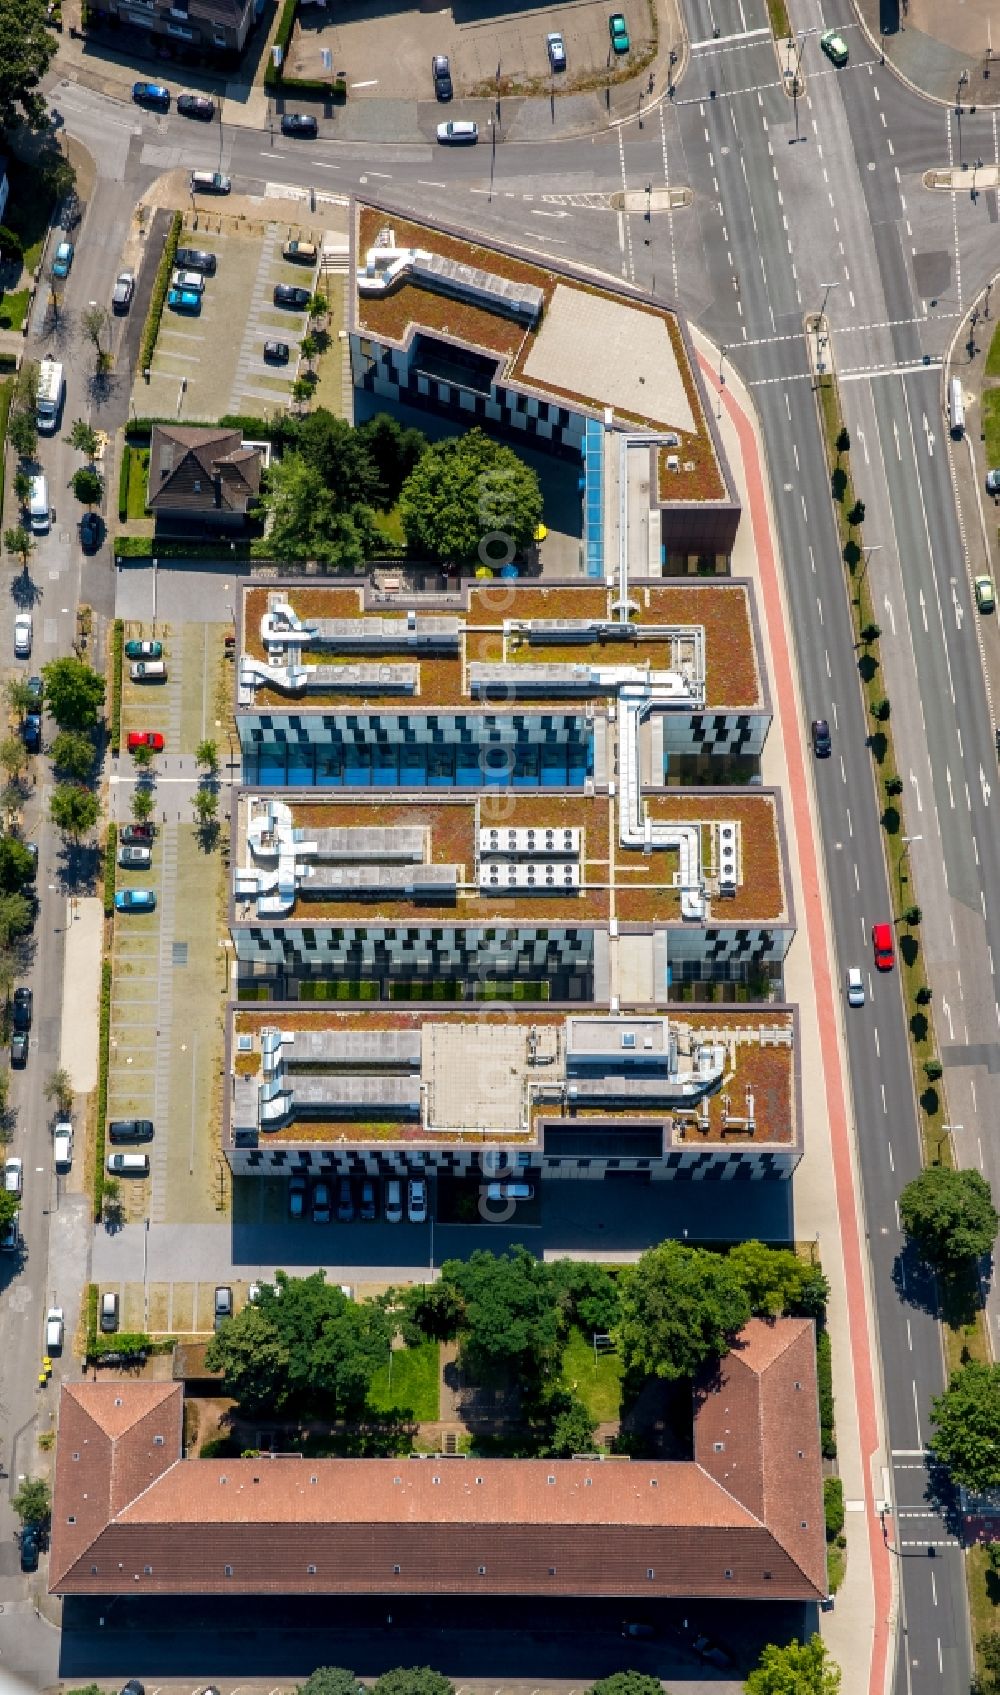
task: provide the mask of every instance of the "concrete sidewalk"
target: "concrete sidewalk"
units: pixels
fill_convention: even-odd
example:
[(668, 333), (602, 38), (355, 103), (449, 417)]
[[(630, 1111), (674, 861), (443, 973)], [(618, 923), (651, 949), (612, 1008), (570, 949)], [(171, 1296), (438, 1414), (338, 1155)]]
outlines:
[(103, 940), (103, 901), (92, 898), (69, 898), (67, 906), (60, 1048), (60, 1067), (70, 1073), (76, 1094), (87, 1094), (98, 1086), (98, 1071), (100, 990)]
[(805, 723), (778, 560), (777, 535), (761, 442), (749, 398), (734, 373), (726, 373), (724, 392), (719, 390), (717, 350), (693, 329), (705, 381), (718, 403), (720, 430), (745, 511), (732, 561), (733, 574), (753, 579), (775, 713), (763, 760), (763, 781), (782, 788), (797, 932), (784, 967), (788, 998), (800, 1007), (800, 1071), (811, 1083), (803, 1092), (805, 1154), (794, 1179), (795, 1238), (816, 1241), (831, 1288), (829, 1311), (839, 1468), (846, 1498), (847, 1574), (832, 1612), (822, 1615), (822, 1633), (844, 1673), (844, 1689), (881, 1695), (895, 1605), (894, 1580), (875, 1508), (875, 1480), (886, 1462), (868, 1269), (859, 1238), (860, 1184), (846, 1104), (847, 1067), (838, 997), (833, 996), (833, 951), (818, 841), (818, 823), (804, 744)]

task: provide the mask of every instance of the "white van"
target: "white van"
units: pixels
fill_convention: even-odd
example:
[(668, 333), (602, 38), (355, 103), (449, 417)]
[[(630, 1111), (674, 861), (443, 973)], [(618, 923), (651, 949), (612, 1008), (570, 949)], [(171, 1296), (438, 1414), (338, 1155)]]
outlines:
[(141, 661), (130, 663), (130, 680), (137, 682), (165, 682), (167, 678), (167, 667), (163, 661)]
[(30, 528), (33, 534), (46, 534), (50, 527), (50, 512), (47, 482), (44, 474), (37, 474), (30, 479), (28, 510)]
[(192, 193), (198, 192), (205, 193), (228, 194), (231, 190), (231, 181), (230, 177), (220, 172), (199, 170), (191, 172), (190, 181), (190, 189)]
[(146, 1177), (149, 1173), (149, 1159), (147, 1154), (131, 1152), (112, 1152), (107, 1159), (107, 1170), (109, 1175), (129, 1177)]
[(964, 434), (965, 423), (964, 418), (964, 401), (961, 380), (957, 377), (951, 379), (949, 390), (950, 404), (949, 409), (951, 434), (953, 438), (961, 438)]
[(36, 427), (41, 434), (53, 434), (57, 428), (65, 390), (63, 364), (47, 357), (40, 362), (36, 410)]

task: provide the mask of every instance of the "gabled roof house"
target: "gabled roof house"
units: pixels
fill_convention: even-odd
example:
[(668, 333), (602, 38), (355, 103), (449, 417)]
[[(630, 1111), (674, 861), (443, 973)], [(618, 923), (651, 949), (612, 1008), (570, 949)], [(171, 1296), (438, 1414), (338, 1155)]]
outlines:
[(212, 527), (241, 528), (261, 489), (262, 451), (258, 446), (243, 443), (239, 429), (155, 424), (151, 436), (147, 501), (147, 508), (156, 518), (182, 522), (203, 521)]

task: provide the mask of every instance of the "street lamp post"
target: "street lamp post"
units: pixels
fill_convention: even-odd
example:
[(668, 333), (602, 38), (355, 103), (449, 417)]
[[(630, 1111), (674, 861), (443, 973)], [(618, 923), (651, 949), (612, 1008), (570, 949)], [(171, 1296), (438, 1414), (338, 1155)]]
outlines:
[(651, 222), (651, 205), (652, 183), (648, 181), (646, 187), (647, 206), (646, 209), (646, 219), (647, 223)]
[(956, 95), (956, 105), (955, 110), (957, 122), (959, 149), (959, 170), (964, 169), (962, 137), (962, 126), (961, 122), (963, 111), (961, 96), (962, 88), (968, 84), (970, 79), (968, 69), (964, 69), (958, 80)]
[(860, 600), (861, 588), (868, 571), (871, 557), (874, 552), (882, 550), (882, 544), (870, 544), (863, 549), (863, 560), (861, 572), (858, 578), (856, 599), (860, 606)]
[(826, 307), (831, 290), (839, 286), (839, 281), (833, 280), (822, 283), (823, 293), (820, 309), (815, 322), (816, 332), (816, 357), (818, 371), (823, 372), (823, 362), (821, 356), (820, 328), (825, 318)]
[(904, 864), (908, 857), (910, 846), (923, 840), (922, 833), (912, 835), (904, 835), (900, 838), (903, 850), (899, 863), (899, 887), (900, 901), (902, 901), (902, 887), (904, 879)]

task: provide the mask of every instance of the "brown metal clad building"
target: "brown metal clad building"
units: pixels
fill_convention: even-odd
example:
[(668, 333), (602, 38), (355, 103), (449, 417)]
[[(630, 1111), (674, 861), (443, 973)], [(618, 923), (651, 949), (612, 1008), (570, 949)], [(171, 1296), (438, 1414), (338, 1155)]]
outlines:
[(806, 1320), (751, 1321), (732, 1352), (696, 1392), (694, 1460), (680, 1463), (583, 1461), (218, 1459), (183, 1460), (181, 1385), (79, 1382), (62, 1388), (49, 1571), (49, 1591), (59, 1594), (524, 1594), (815, 1599), (826, 1593), (826, 1561), (813, 1326)]

